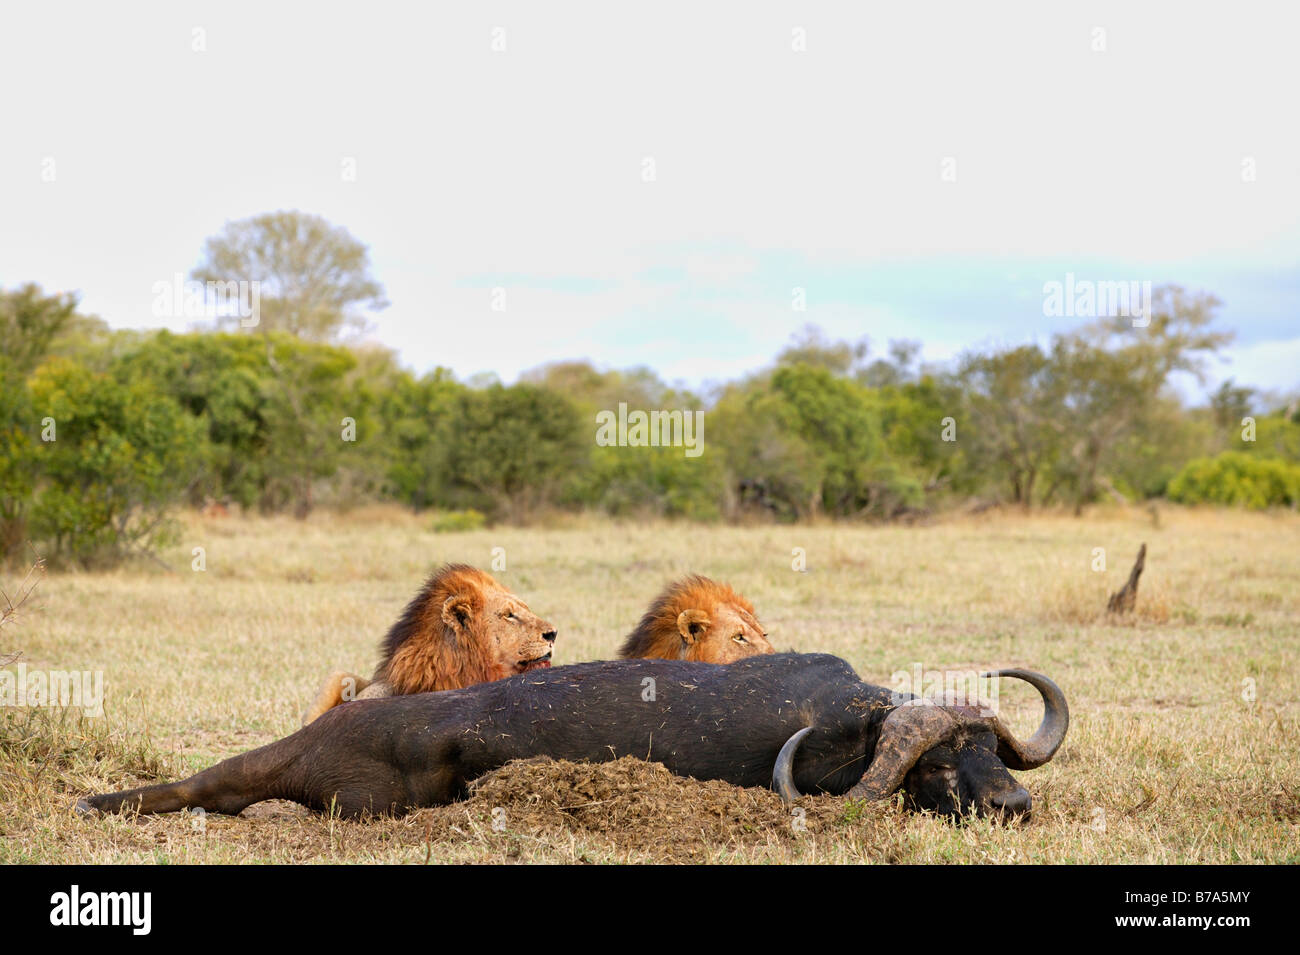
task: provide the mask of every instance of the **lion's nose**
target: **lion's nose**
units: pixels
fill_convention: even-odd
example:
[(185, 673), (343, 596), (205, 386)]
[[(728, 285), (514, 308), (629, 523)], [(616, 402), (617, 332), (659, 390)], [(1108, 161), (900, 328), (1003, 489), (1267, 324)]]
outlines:
[(542, 634), (543, 639), (550, 643), (554, 643), (557, 636), (557, 630), (551, 629)]

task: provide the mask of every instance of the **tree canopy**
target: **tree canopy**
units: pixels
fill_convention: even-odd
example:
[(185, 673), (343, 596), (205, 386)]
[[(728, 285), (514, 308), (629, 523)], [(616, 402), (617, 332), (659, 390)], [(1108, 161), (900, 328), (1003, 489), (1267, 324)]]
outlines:
[[(1171, 287), (1159, 290), (1145, 326), (1124, 318), (1091, 322), (1047, 340), (968, 352), (946, 370), (922, 366), (917, 342), (893, 341), (877, 356), (866, 339), (835, 341), (813, 325), (799, 329), (770, 365), (704, 396), (665, 382), (649, 368), (601, 369), (581, 360), (533, 368), (510, 386), (489, 377), (462, 381), (443, 368), (415, 375), (381, 347), (336, 341), (362, 308), (382, 305), (382, 289), (370, 276), (364, 245), (316, 217), (277, 212), (231, 225), (209, 242), (195, 276), (221, 281), (251, 277), (267, 283), (261, 325), (185, 333), (113, 331), (78, 310), (76, 298), (23, 285), (0, 296), (0, 560), (36, 543), (55, 559), (95, 565), (146, 551), (165, 540), (177, 507), (211, 502), (304, 516), (314, 507), (387, 500), (438, 513), (437, 528), (471, 527), (484, 520), (525, 522), (554, 509), (595, 509), (610, 514), (708, 520), (892, 519), (975, 501), (1081, 509), (1098, 500), (1158, 497), (1256, 507), (1297, 506), (1300, 466), (1300, 402), (1279, 402), (1227, 381), (1197, 407), (1188, 407), (1172, 385), (1176, 375), (1198, 376), (1229, 337), (1214, 328), (1217, 299)], [(598, 440), (598, 422), (615, 413), (699, 415), (698, 448), (671, 441)]]

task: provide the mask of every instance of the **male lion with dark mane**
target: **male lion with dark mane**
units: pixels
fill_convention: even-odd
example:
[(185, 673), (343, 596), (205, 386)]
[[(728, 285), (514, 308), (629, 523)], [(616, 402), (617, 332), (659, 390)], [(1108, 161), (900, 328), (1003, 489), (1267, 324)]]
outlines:
[(698, 575), (689, 575), (672, 583), (653, 601), (636, 628), (625, 640), (619, 654), (624, 658), (661, 658), (725, 664), (750, 656), (775, 652), (749, 601), (729, 586)]
[(345, 700), (370, 698), (464, 688), (474, 684), (499, 680), (525, 671), (549, 666), (557, 629), (534, 614), (524, 602), (484, 571), (462, 564), (448, 564), (433, 574), (386, 635), (381, 645), (381, 661), (371, 681), (342, 670), (329, 675), (304, 720), (304, 726)]

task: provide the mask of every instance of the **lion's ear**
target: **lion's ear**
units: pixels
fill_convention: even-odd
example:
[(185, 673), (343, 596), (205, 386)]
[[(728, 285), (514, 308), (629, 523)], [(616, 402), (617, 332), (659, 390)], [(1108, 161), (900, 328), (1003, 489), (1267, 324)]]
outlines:
[(677, 625), (683, 639), (688, 645), (692, 643), (709, 628), (711, 620), (704, 611), (697, 609), (688, 609), (680, 613), (677, 621)]
[(450, 596), (444, 602), (442, 609), (442, 619), (449, 626), (453, 627), (457, 632), (461, 632), (467, 627), (475, 612), (474, 603), (470, 595), (461, 593)]

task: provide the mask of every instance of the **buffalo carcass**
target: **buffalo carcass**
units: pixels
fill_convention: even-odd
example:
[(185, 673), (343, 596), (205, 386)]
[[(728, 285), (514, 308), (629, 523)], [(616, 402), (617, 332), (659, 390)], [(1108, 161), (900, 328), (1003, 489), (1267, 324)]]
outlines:
[(662, 763), (675, 774), (748, 786), (771, 784), (786, 800), (816, 792), (879, 800), (903, 789), (911, 807), (951, 815), (971, 812), (1012, 815), (1028, 813), (1031, 798), (1007, 770), (1039, 767), (1053, 756), (1067, 732), (1068, 712), (1063, 692), (1048, 678), (1022, 670), (997, 671), (1029, 682), (1040, 692), (1046, 711), (1041, 725), (1031, 738), (1019, 741), (996, 717), (976, 708), (933, 704), (862, 682), (846, 661), (825, 654), (785, 654), (754, 656), (729, 665), (641, 659), (568, 665), (456, 690), (353, 702), (337, 707), (291, 736), (222, 762), (183, 781), (88, 797), (78, 802), (78, 810), (165, 812), (193, 807), (233, 814), (264, 799), (285, 799), (351, 817), (448, 803), (464, 795), (470, 781), (515, 759), (537, 756), (598, 763), (629, 755)]

